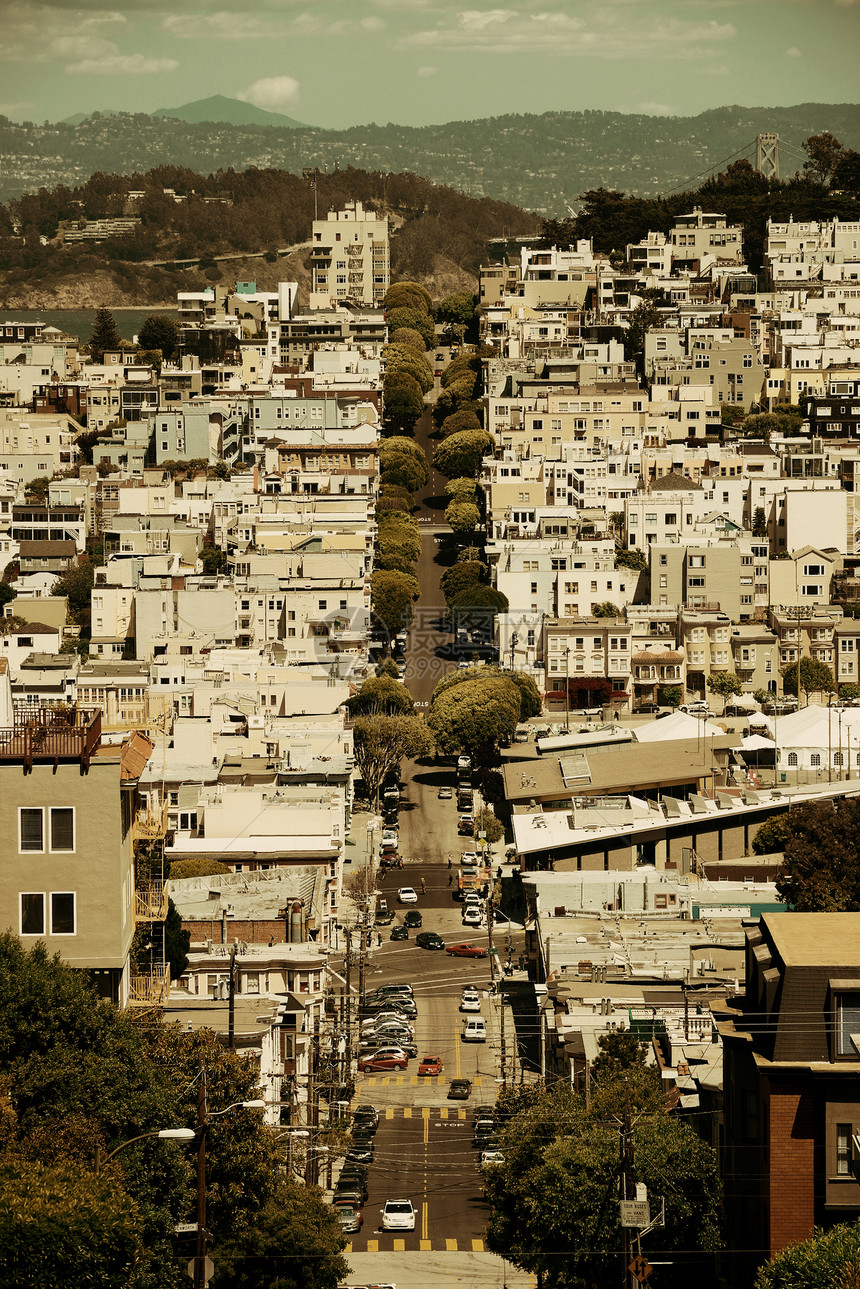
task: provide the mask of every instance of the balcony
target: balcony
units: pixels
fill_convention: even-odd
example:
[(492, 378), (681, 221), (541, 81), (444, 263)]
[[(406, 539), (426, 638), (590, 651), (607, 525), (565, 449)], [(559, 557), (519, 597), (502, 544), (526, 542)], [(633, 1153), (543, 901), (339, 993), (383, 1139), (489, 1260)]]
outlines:
[(140, 811), (135, 818), (133, 825), (133, 840), (156, 840), (165, 836), (167, 829), (167, 807), (165, 803), (160, 810), (148, 811)]
[(167, 916), (168, 910), (168, 887), (166, 881), (148, 883), (137, 886), (135, 893), (135, 922), (163, 922)]
[(45, 707), (15, 711), (13, 726), (0, 729), (0, 762), (21, 762), (27, 771), (37, 762), (80, 761), (82, 769), (88, 769), (92, 755), (99, 743), (102, 729), (101, 710), (86, 710), (78, 708), (53, 708)]
[(170, 990), (170, 975), (169, 964), (163, 966), (146, 975), (131, 975), (128, 1003), (133, 1007), (162, 1005), (167, 1002)]

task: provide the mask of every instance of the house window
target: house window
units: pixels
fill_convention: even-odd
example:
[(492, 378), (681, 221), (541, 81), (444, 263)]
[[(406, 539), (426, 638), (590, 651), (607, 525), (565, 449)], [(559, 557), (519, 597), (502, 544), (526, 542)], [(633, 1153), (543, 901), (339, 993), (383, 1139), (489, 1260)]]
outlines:
[(51, 935), (60, 936), (72, 936), (76, 934), (75, 919), (75, 893), (51, 893)]
[(44, 812), (42, 808), (33, 808), (25, 807), (19, 809), (19, 852), (44, 852)]
[(842, 1123), (836, 1125), (836, 1176), (848, 1176), (851, 1171), (851, 1160), (853, 1125)]
[(816, 768), (820, 767), (821, 761), (821, 757), (819, 753), (812, 753), (810, 757), (810, 763), (812, 768)]
[(794, 752), (790, 752), (788, 755), (788, 763), (789, 767), (796, 767), (798, 764), (798, 755)]
[(20, 934), (42, 936), (45, 932), (45, 901), (43, 893), (20, 893)]
[(836, 1000), (836, 1019), (837, 1055), (857, 1059), (858, 1050), (851, 1038), (860, 1034), (860, 992), (838, 994)]
[(55, 852), (71, 852), (75, 850), (75, 827), (74, 808), (68, 807), (51, 807), (50, 812), (50, 851)]

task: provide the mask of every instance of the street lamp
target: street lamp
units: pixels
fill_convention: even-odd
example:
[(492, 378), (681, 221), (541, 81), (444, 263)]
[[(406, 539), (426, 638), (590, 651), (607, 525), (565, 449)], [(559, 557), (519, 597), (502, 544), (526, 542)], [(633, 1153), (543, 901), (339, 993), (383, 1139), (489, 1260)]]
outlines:
[(133, 1144), (145, 1139), (162, 1139), (189, 1142), (196, 1137), (196, 1130), (188, 1128), (167, 1128), (138, 1135), (117, 1147), (106, 1156), (102, 1156), (101, 1148), (97, 1146), (95, 1160), (95, 1172), (98, 1176), (104, 1167), (113, 1157)]
[(194, 1289), (206, 1289), (207, 1280), (206, 1257), (208, 1234), (206, 1227), (206, 1143), (208, 1126), (211, 1120), (222, 1117), (234, 1108), (259, 1109), (265, 1108), (265, 1103), (261, 1098), (234, 1102), (221, 1110), (209, 1113), (206, 1103), (206, 1072), (204, 1067), (201, 1072), (198, 1088), (197, 1125), (198, 1148), (197, 1153), (197, 1234), (193, 1281)]

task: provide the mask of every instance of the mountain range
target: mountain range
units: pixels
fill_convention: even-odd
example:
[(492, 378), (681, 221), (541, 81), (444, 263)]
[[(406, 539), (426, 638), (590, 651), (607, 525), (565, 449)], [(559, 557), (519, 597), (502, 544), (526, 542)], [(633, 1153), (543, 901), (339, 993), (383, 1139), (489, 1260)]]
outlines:
[(220, 122), (238, 126), (257, 125), (279, 128), (289, 128), (308, 129), (305, 125), (283, 114), (266, 111), (250, 103), (220, 95), (215, 95), (173, 108), (159, 108), (151, 115), (162, 118), (170, 118), (192, 124), (207, 122)]
[[(646, 197), (694, 188), (705, 175), (742, 155), (754, 159), (756, 134), (771, 132), (779, 134), (783, 177), (803, 167), (802, 141), (828, 129), (847, 147), (860, 151), (860, 105), (811, 103), (775, 108), (728, 107), (706, 111), (694, 117), (662, 117), (595, 111), (515, 115), (418, 127), (369, 124), (338, 131), (317, 129), (284, 119), (273, 125), (252, 105), (216, 96), (158, 114), (94, 114), (74, 123), (18, 125), (0, 116), (0, 201), (61, 183), (73, 187), (97, 171), (132, 175), (165, 163), (207, 173), (230, 169), (282, 169), (298, 174), (309, 167), (327, 173), (351, 167), (385, 173), (413, 172), (473, 196), (487, 196), (551, 216), (565, 216), (583, 192), (602, 186)], [(195, 119), (212, 113), (234, 117), (239, 113), (260, 113), (268, 123)]]

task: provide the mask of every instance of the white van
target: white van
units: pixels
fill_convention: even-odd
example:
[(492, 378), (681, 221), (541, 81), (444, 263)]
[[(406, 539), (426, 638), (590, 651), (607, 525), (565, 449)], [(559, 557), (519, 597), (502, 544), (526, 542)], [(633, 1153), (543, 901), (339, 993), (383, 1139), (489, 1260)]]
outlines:
[(464, 1042), (486, 1042), (487, 1036), (486, 1024), (483, 1018), (471, 1018), (465, 1022), (462, 1034), (462, 1038)]

